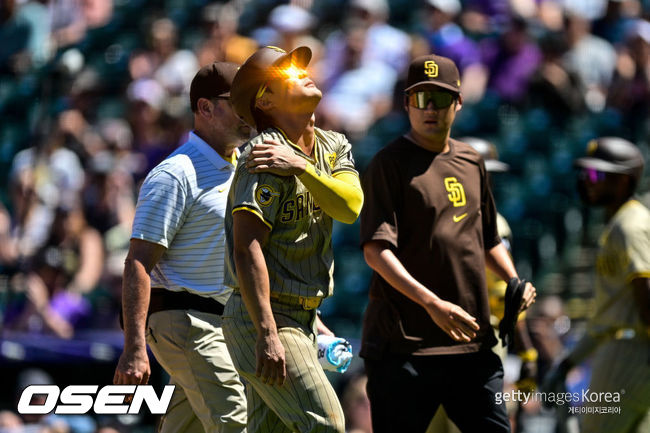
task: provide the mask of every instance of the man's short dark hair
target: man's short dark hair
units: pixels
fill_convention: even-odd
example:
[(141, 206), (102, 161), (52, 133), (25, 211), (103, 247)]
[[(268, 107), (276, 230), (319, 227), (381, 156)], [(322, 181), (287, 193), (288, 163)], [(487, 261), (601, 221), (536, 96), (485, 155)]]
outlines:
[(200, 69), (192, 80), (190, 88), (190, 103), (192, 112), (196, 113), (198, 109), (198, 100), (201, 98), (211, 99), (220, 98), (224, 99), (229, 98), (231, 84), (239, 66), (233, 63), (225, 62), (215, 62)]

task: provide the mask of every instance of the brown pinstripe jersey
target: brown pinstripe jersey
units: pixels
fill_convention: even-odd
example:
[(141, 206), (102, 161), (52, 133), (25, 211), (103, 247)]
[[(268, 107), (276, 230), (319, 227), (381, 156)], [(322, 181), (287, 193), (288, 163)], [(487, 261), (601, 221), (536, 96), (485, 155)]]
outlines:
[[(229, 193), (225, 224), (227, 239), (227, 253), (225, 285), (238, 289), (238, 284), (233, 257), (232, 213), (239, 211), (249, 211), (261, 218), (271, 231), (263, 251), (269, 274), (271, 292), (300, 296), (331, 296), (333, 291), (333, 255), (331, 243), (332, 227), (332, 218), (322, 211), (308, 190), (296, 176), (283, 177), (268, 173), (250, 173), (242, 162), (238, 167)], [(350, 144), (342, 134), (315, 128), (314, 158), (308, 156), (297, 146), (289, 141), (280, 130), (270, 128), (248, 142), (241, 156), (244, 162), (254, 145), (268, 138), (275, 139), (312, 163), (317, 170), (329, 175), (344, 171), (356, 172)]]

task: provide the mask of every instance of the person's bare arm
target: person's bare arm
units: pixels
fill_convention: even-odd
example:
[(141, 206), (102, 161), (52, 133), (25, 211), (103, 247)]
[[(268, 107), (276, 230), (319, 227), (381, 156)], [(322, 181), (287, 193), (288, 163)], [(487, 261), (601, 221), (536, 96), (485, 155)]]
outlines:
[(86, 294), (93, 290), (97, 284), (101, 276), (104, 262), (104, 254), (102, 240), (100, 235), (94, 228), (88, 228), (83, 231), (80, 240), (80, 254), (81, 260), (79, 268), (67, 289), (77, 293)]
[(332, 331), (324, 324), (319, 315), (317, 315), (316, 318), (316, 324), (317, 332), (320, 336), (321, 334), (331, 336), (335, 336), (334, 332)]
[(485, 252), (486, 266), (493, 271), (506, 282), (513, 278), (518, 278), (518, 275), (508, 251), (502, 242), (500, 243)]
[(147, 384), (150, 373), (150, 367), (146, 349), (145, 330), (146, 317), (150, 299), (150, 272), (163, 255), (166, 247), (153, 243), (136, 239), (131, 239), (130, 247), (125, 263), (123, 278), (123, 287), (122, 300), (124, 335), (124, 348), (117, 365), (113, 380), (113, 384)]
[(390, 285), (413, 301), (422, 306), (438, 326), (456, 341), (470, 342), (475, 337), (479, 327), (477, 320), (458, 305), (443, 300), (419, 282), (409, 273), (390, 248), (386, 241), (371, 241), (364, 244), (364, 257), (369, 266), (383, 277)]
[[(501, 242), (485, 252), (486, 265), (506, 282), (513, 278), (519, 278), (511, 258), (505, 246)], [(534, 303), (536, 296), (536, 290), (532, 283), (528, 282), (525, 289), (520, 310), (523, 311), (529, 307)]]
[(12, 266), (19, 257), (18, 242), (11, 234), (11, 216), (8, 210), (0, 203), (0, 263)]
[(42, 320), (45, 328), (51, 331), (57, 336), (61, 338), (68, 339), (72, 338), (74, 334), (74, 326), (63, 317), (55, 310), (50, 307), (50, 298), (48, 289), (41, 277), (37, 272), (29, 272), (25, 278), (19, 278), (19, 280), (23, 280), (26, 285), (26, 292), (29, 302), (20, 318), (20, 325), (25, 329), (29, 329), (29, 323), (33, 315), (39, 316)]
[(234, 258), (242, 299), (253, 322), (257, 331), (256, 354), (256, 375), (261, 378), (264, 383), (283, 385), (286, 376), (285, 355), (284, 347), (279, 339), (276, 323), (270, 305), (270, 289), (268, 271), (262, 249), (268, 239), (269, 229), (258, 216), (250, 212), (242, 210), (233, 213)]

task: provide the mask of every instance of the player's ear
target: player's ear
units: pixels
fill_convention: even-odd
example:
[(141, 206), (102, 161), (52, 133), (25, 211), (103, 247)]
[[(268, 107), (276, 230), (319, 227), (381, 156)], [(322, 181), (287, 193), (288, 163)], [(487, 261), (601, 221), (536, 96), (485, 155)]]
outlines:
[(459, 94), (456, 103), (456, 112), (460, 111), (462, 107), (463, 99), (461, 94)]
[(409, 108), (408, 99), (408, 95), (405, 91), (403, 98), (403, 105), (404, 109), (408, 114)]
[(197, 102), (197, 112), (204, 117), (208, 118), (212, 118), (212, 113), (214, 109), (213, 102), (210, 100), (206, 98), (200, 98)]
[(272, 101), (265, 95), (255, 101), (255, 107), (258, 108), (263, 111), (267, 111), (271, 109), (274, 105)]

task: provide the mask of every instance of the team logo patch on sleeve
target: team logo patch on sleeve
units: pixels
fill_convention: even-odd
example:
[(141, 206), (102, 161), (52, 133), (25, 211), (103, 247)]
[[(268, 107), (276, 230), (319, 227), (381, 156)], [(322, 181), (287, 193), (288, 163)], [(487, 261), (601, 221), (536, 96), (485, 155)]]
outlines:
[(274, 198), (279, 196), (280, 194), (273, 189), (274, 188), (269, 185), (264, 184), (257, 187), (255, 191), (255, 197), (256, 201), (260, 206), (265, 207), (269, 206), (273, 202)]

